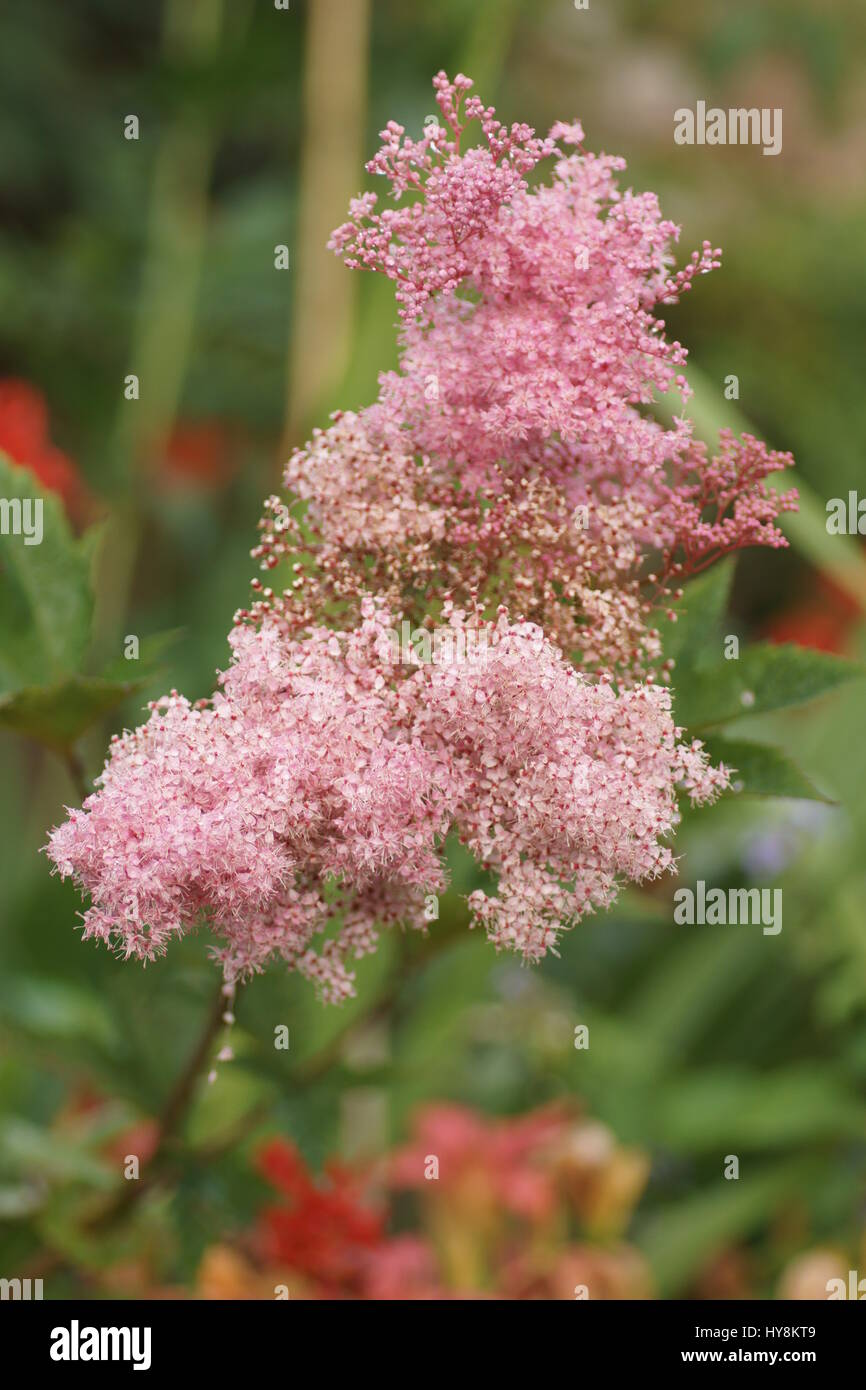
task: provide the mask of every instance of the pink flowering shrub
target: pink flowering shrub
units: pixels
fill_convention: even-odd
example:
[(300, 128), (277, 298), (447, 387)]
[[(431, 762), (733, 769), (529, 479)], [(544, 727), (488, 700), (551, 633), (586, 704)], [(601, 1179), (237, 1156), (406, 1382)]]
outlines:
[[(472, 95), (466, 78), (434, 80), (442, 120), (415, 142), (391, 122), (369, 170), (387, 176), (397, 205), (379, 212), (374, 194), (359, 196), (330, 244), (350, 265), (380, 271), (395, 282), (402, 325), (400, 369), (382, 376), (379, 400), (359, 414), (338, 414), (286, 466), (289, 500), (268, 498), (255, 555), (265, 572), (292, 566), (278, 591), (254, 580), (255, 601), (235, 615), (231, 662), (213, 699), (193, 706), (175, 693), (155, 704), (147, 725), (116, 740), (97, 792), (50, 837), (50, 856), (92, 896), (84, 932), (139, 957), (152, 956), (201, 919), (211, 927), (229, 980), (279, 955), (336, 1001), (352, 992), (351, 960), (373, 949), (382, 924), (426, 928), (425, 899), (446, 887), (442, 842), (453, 831), (496, 883), (469, 896), (472, 917), (496, 944), (538, 961), (583, 914), (614, 902), (620, 882), (649, 879), (669, 868), (678, 787), (696, 802), (711, 799), (729, 780), (673, 723), (655, 611), (677, 596), (679, 580), (744, 544), (784, 545), (774, 518), (796, 500), (769, 492), (765, 477), (791, 461), (750, 437), (724, 436), (713, 459), (682, 418), (667, 430), (647, 410), (657, 395), (675, 385), (686, 395), (685, 352), (655, 315), (719, 262), (708, 242), (675, 272), (670, 247), (679, 230), (661, 217), (655, 196), (618, 189), (623, 160), (585, 153), (580, 125), (557, 125), (545, 141), (521, 124), (507, 129)], [(425, 661), (396, 652), (388, 632), (405, 620), (485, 638), (457, 659)], [(526, 175), (552, 157), (552, 182), (529, 186)], [(460, 151), (465, 128), (478, 121), (484, 143)]]

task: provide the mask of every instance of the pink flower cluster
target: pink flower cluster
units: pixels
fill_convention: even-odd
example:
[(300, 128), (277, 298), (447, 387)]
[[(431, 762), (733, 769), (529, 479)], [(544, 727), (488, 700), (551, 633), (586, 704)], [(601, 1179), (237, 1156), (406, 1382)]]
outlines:
[[(352, 266), (375, 270), (395, 281), (402, 325), (400, 370), (382, 375), (379, 400), (358, 414), (338, 414), (287, 465), (288, 500), (268, 498), (255, 555), (266, 572), (290, 567), (278, 588), (255, 580), (252, 606), (235, 614), (232, 663), (212, 701), (193, 706), (175, 694), (157, 703), (146, 725), (116, 741), (99, 790), (51, 836), (50, 856), (92, 896), (84, 933), (146, 958), (203, 918), (214, 931), (229, 980), (279, 955), (337, 1001), (352, 991), (351, 960), (372, 949), (382, 924), (426, 928), (425, 897), (446, 887), (442, 841), (454, 831), (496, 883), (469, 896), (472, 915), (493, 941), (536, 961), (555, 945), (559, 930), (614, 899), (621, 881), (647, 879), (669, 868), (678, 786), (699, 802), (715, 795), (729, 779), (674, 727), (655, 613), (678, 596), (681, 579), (746, 544), (784, 545), (774, 518), (795, 501), (768, 491), (766, 476), (791, 462), (750, 437), (725, 436), (712, 459), (682, 418), (666, 430), (648, 411), (657, 394), (676, 386), (686, 396), (685, 351), (655, 315), (719, 262), (708, 242), (677, 272), (670, 251), (679, 229), (661, 218), (655, 195), (619, 190), (623, 160), (585, 153), (580, 125), (557, 125), (544, 141), (522, 124), (506, 129), (470, 92), (468, 78), (434, 81), (441, 117), (415, 142), (393, 121), (368, 169), (389, 179), (396, 205), (379, 212), (374, 194), (360, 195), (330, 244)], [(400, 661), (387, 634), (404, 620), (486, 636), (460, 660)], [(528, 186), (527, 173), (552, 156), (552, 182)], [(461, 150), (462, 136), (477, 121), (483, 143)]]
[[(419, 452), (455, 462), (467, 486), (482, 480), (489, 465), (545, 471), (565, 488), (573, 505), (583, 501), (588, 488), (636, 489), (639, 501), (653, 500), (667, 464), (690, 459), (694, 448), (687, 420), (666, 431), (640, 409), (675, 385), (688, 395), (683, 345), (668, 341), (656, 307), (672, 304), (702, 275), (719, 266), (719, 253), (707, 241), (682, 270), (673, 272), (672, 248), (680, 229), (662, 217), (655, 194), (620, 190), (617, 179), (626, 161), (584, 151), (581, 125), (556, 124), (547, 140), (538, 141), (526, 126), (513, 126), (509, 135), (475, 97), (463, 98), (471, 84), (460, 75), (451, 84), (441, 72), (433, 83), (448, 135), (435, 125), (416, 143), (393, 121), (382, 134), (383, 148), (366, 167), (386, 177), (399, 204), (407, 193), (416, 200), (378, 213), (376, 194), (366, 194), (351, 204), (351, 219), (334, 233), (330, 244), (350, 265), (377, 270), (396, 282), (403, 323), (400, 370), (383, 374), (380, 400), (367, 412), (378, 433)], [(552, 181), (529, 187), (524, 174), (549, 155), (555, 158)], [(470, 122), (477, 120), (488, 145), (458, 152), (461, 138)], [(777, 454), (774, 469), (791, 461)]]
[[(718, 556), (748, 545), (784, 546), (775, 518), (796, 505), (796, 494), (771, 492), (765, 479), (792, 462), (753, 438), (724, 435), (713, 459), (683, 417), (665, 429), (648, 409), (659, 394), (677, 386), (686, 398), (685, 348), (667, 340), (657, 307), (671, 303), (720, 262), (708, 242), (677, 272), (670, 249), (680, 229), (662, 218), (655, 196), (618, 188), (623, 160), (584, 152), (580, 125), (557, 125), (544, 142), (523, 125), (506, 131), (469, 91), (467, 78), (434, 80), (442, 118), (416, 142), (392, 121), (368, 170), (388, 178), (396, 204), (380, 212), (373, 193), (353, 201), (350, 220), (333, 234), (331, 245), (350, 265), (380, 272), (396, 282), (402, 322), (400, 369), (382, 375), (379, 399), (359, 414), (341, 415), (288, 462), (285, 483), (301, 507), (270, 498), (255, 555), (268, 570), (290, 556), (298, 577), (279, 593), (261, 589), (249, 617), (277, 616), (296, 632), (326, 610), (335, 622), (355, 623), (362, 594), (370, 588), (418, 623), (448, 594), (465, 606), (480, 600), (491, 614), (504, 601), (514, 616), (540, 623), (573, 661), (619, 677), (665, 679), (653, 610), (675, 598), (681, 581)], [(528, 186), (526, 172), (552, 155), (552, 182)], [(460, 153), (461, 137), (476, 120), (485, 143)]]
[(489, 486), (472, 491), (456, 486), (451, 471), (429, 458), (416, 459), (404, 449), (374, 440), (365, 414), (340, 414), (328, 431), (317, 430), (307, 449), (295, 451), (286, 469), (287, 486), (306, 505), (302, 515), (276, 495), (268, 499), (260, 543), (252, 553), (268, 571), (287, 558), (294, 562), (292, 583), (279, 594), (254, 580), (257, 602), (240, 618), (276, 619), (292, 634), (305, 631), (324, 611), (342, 623), (356, 623), (363, 595), (371, 590), (415, 624), (437, 615), (446, 594), (467, 605), (479, 600), (491, 614), (502, 604), (542, 627), (570, 659), (594, 670), (651, 675), (660, 654), (658, 630), (651, 625), (652, 604), (641, 592), (637, 576), (644, 558), (636, 533), (641, 506), (628, 497), (600, 500), (588, 493), (580, 515), (569, 505), (563, 492), (546, 477), (499, 474)]
[[(472, 81), (459, 74), (452, 83), (440, 72), (434, 80), (436, 98), (447, 127), (432, 122), (419, 142), (406, 138), (404, 128), (391, 120), (382, 134), (382, 148), (367, 165), (369, 171), (387, 176), (396, 199), (406, 192), (423, 192), (425, 200), (377, 214), (375, 194), (360, 195), (350, 206), (352, 220), (334, 232), (331, 243), (353, 267), (379, 268), (398, 283), (397, 298), (402, 318), (410, 320), (423, 311), (433, 295), (453, 291), (472, 271), (471, 247), (524, 185), (523, 175), (554, 148), (552, 141), (537, 140), (529, 126), (514, 124), (509, 132), (476, 97), (467, 97)], [(468, 122), (479, 120), (487, 147), (473, 147), (460, 156), (460, 138)]]
[[(397, 921), (423, 930), (425, 897), (445, 887), (440, 843), (451, 826), (482, 864), (498, 873), (498, 895), (474, 892), (469, 903), (493, 942), (538, 960), (555, 942), (560, 927), (613, 900), (618, 876), (639, 880), (667, 869), (672, 853), (663, 841), (676, 819), (675, 782), (699, 801), (713, 795), (727, 775), (709, 767), (698, 746), (678, 744), (667, 691), (642, 685), (617, 697), (608, 682), (592, 684), (578, 674), (536, 627), (510, 624), (503, 613), (460, 662), (399, 664), (388, 635), (392, 616), (368, 599), (360, 627), (346, 635), (318, 627), (305, 640), (288, 639), (271, 626), (237, 628), (232, 636), (233, 660), (213, 701), (194, 706), (175, 693), (156, 703), (146, 726), (115, 741), (99, 790), (51, 836), (50, 852), (62, 875), (74, 873), (92, 898), (84, 934), (115, 944), (128, 956), (153, 957), (203, 916), (224, 944), (219, 953), (229, 980), (280, 955), (336, 1001), (352, 992), (347, 961), (374, 949), (378, 925)], [(311, 938), (334, 921), (340, 930), (315, 949)], [(446, 615), (456, 629), (471, 621), (455, 609)]]

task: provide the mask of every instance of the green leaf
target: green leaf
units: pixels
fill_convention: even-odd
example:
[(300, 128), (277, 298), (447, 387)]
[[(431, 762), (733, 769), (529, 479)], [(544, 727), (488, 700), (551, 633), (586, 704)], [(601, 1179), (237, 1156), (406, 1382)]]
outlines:
[(745, 932), (697, 932), (680, 928), (684, 933), (676, 952), (651, 960), (639, 978), (628, 1008), (628, 1019), (631, 1025), (653, 1039), (653, 1044), (671, 1064), (689, 1055), (713, 1029), (721, 1026), (725, 1013), (742, 995), (760, 967), (754, 940)]
[(47, 687), (31, 686), (0, 696), (0, 726), (32, 738), (60, 752), (67, 750), (88, 727), (145, 684), (145, 679), (121, 682), (102, 678), (73, 675)]
[(747, 647), (739, 659), (724, 660), (686, 671), (682, 680), (674, 673), (676, 721), (692, 731), (723, 724), (748, 714), (759, 714), (804, 703), (866, 674), (862, 666), (834, 655), (790, 644), (778, 645), (766, 643)]
[(107, 680), (122, 682), (132, 679), (141, 684), (158, 669), (162, 656), (185, 635), (186, 628), (175, 628), (141, 637), (139, 644), (139, 654), (137, 659), (129, 659), (122, 655), (109, 663), (102, 672), (103, 678)]
[(736, 771), (734, 782), (742, 785), (742, 792), (749, 795), (807, 799), (830, 802), (831, 798), (824, 795), (784, 752), (775, 747), (744, 740), (731, 739), (718, 735), (706, 736), (703, 741), (713, 764), (723, 763)]
[(82, 1039), (104, 1047), (111, 1047), (116, 1041), (115, 1031), (101, 995), (94, 989), (86, 989), (63, 979), (16, 975), (5, 979), (0, 987), (0, 1014), (7, 1025), (13, 1025), (31, 1038), (61, 1040), (64, 1044)]
[(108, 1188), (113, 1184), (114, 1177), (106, 1161), (88, 1151), (86, 1145), (72, 1142), (68, 1137), (62, 1144), (57, 1135), (20, 1117), (8, 1117), (0, 1131), (0, 1156), (17, 1172), (51, 1181), (81, 1181), (100, 1188)]
[(38, 1211), (44, 1200), (44, 1194), (38, 1185), (22, 1185), (0, 1185), (0, 1220), (5, 1221), (22, 1219)]
[(677, 685), (680, 669), (695, 667), (708, 657), (714, 661), (718, 658), (720, 650), (721, 623), (727, 609), (736, 561), (730, 557), (711, 567), (707, 572), (686, 585), (683, 597), (676, 607), (676, 621), (663, 628), (665, 656), (676, 661), (673, 685)]
[(743, 1068), (706, 1066), (695, 1073), (671, 1083), (657, 1099), (658, 1121), (667, 1145), (691, 1153), (735, 1152), (774, 1147), (792, 1148), (829, 1140), (862, 1140), (866, 1135), (866, 1118), (857, 1096), (827, 1067), (805, 1062), (756, 1075)]
[[(9, 515), (8, 534), (0, 534), (0, 690), (50, 682), (79, 668), (89, 643), (93, 604), (90, 578), (91, 542), (74, 538), (59, 500), (49, 493), (40, 492), (31, 474), (0, 455), (0, 497), (6, 502)], [(27, 535), (13, 533), (14, 517), (12, 510), (17, 501), (22, 507), (26, 498), (41, 506), (42, 532), (39, 544), (26, 544)]]
[(663, 1297), (680, 1290), (689, 1278), (716, 1253), (738, 1242), (770, 1222), (774, 1214), (796, 1194), (811, 1191), (819, 1170), (813, 1162), (796, 1161), (761, 1167), (755, 1174), (746, 1169), (736, 1181), (723, 1179), (720, 1155), (718, 1180), (711, 1189), (699, 1191), (674, 1204), (666, 1204), (641, 1226), (636, 1242), (648, 1257)]

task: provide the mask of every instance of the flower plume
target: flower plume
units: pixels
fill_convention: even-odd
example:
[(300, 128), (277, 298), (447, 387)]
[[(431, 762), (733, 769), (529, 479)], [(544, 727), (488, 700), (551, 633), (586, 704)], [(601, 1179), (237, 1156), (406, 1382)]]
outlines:
[[(155, 703), (147, 725), (115, 741), (99, 790), (51, 836), (50, 853), (61, 874), (74, 874), (93, 901), (85, 916), (85, 935), (116, 945), (125, 955), (150, 959), (204, 916), (221, 945), (217, 948), (230, 980), (278, 955), (318, 984), (326, 998), (337, 1001), (353, 991), (349, 962), (374, 948), (379, 925), (398, 922), (423, 930), (425, 897), (447, 886), (440, 845), (451, 829), (498, 879), (498, 895), (478, 890), (469, 905), (493, 942), (538, 960), (555, 943), (560, 927), (613, 900), (619, 880), (651, 877), (671, 866), (667, 837), (675, 821), (677, 783), (702, 801), (727, 781), (724, 771), (710, 769), (698, 746), (678, 742), (667, 690), (643, 685), (616, 695), (609, 682), (590, 683), (531, 625), (510, 625), (505, 614), (483, 628), (484, 641), (464, 642), (465, 660), (402, 664), (389, 637), (391, 616), (368, 600), (360, 628), (344, 635), (317, 628), (304, 640), (289, 639), (271, 627), (239, 627), (232, 635), (233, 660), (213, 701), (194, 706), (175, 693)], [(456, 609), (447, 616), (456, 630), (469, 621)], [(340, 930), (315, 944), (313, 939), (336, 921)]]
[[(359, 412), (338, 412), (286, 464), (286, 493), (267, 499), (253, 556), (261, 565), (250, 605), (235, 613), (231, 661), (212, 700), (193, 705), (175, 692), (154, 704), (147, 724), (115, 741), (97, 792), (50, 837), (50, 857), (91, 896), (84, 933), (146, 959), (200, 921), (208, 923), (229, 981), (279, 956), (337, 1002), (353, 991), (353, 961), (373, 949), (382, 926), (428, 927), (427, 903), (447, 887), (444, 841), (457, 835), (487, 877), (468, 899), (472, 919), (494, 943), (536, 961), (555, 948), (560, 931), (613, 901), (622, 882), (641, 882), (671, 868), (678, 791), (709, 801), (730, 781), (675, 725), (660, 630), (689, 576), (743, 545), (785, 545), (776, 520), (797, 498), (770, 490), (766, 479), (792, 462), (756, 439), (723, 433), (715, 452), (696, 439), (685, 413), (665, 427), (652, 411), (660, 396), (676, 389), (687, 402), (686, 349), (667, 335), (663, 312), (721, 262), (707, 241), (676, 269), (677, 226), (663, 218), (655, 195), (620, 187), (624, 160), (586, 151), (580, 123), (557, 123), (545, 139), (523, 124), (504, 125), (472, 92), (469, 79), (434, 79), (439, 114), (417, 141), (391, 121), (367, 170), (389, 182), (391, 203), (361, 193), (329, 243), (350, 267), (381, 273), (396, 284), (400, 366), (381, 375), (378, 399)], [(453, 636), (452, 657), (403, 652), (392, 638), (402, 624)]]

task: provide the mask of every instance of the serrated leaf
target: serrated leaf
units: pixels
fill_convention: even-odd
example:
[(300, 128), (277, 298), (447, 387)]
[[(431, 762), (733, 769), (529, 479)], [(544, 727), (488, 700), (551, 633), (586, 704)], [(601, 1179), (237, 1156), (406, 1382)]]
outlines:
[(674, 674), (674, 705), (676, 721), (692, 732), (724, 724), (747, 714), (759, 714), (808, 702), (866, 674), (863, 667), (844, 658), (791, 644), (761, 643), (746, 648), (739, 659), (720, 659), (712, 664)]
[(805, 799), (829, 802), (831, 798), (826, 797), (782, 750), (772, 746), (744, 740), (731, 739), (718, 735), (709, 735), (702, 740), (713, 764), (723, 763), (737, 771), (733, 781), (741, 785), (743, 794)]
[(51, 685), (26, 687), (0, 696), (0, 726), (34, 739), (60, 752), (68, 749), (89, 726), (145, 684), (145, 679), (124, 682), (74, 675)]
[(28, 499), (42, 504), (42, 536), (39, 544), (26, 544), (26, 535), (12, 533), (11, 513), (8, 534), (0, 534), (0, 690), (50, 682), (79, 668), (90, 640), (93, 603), (90, 578), (91, 542), (74, 538), (59, 500), (50, 493), (41, 493), (31, 473), (0, 456), (0, 497), (10, 504)]

